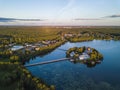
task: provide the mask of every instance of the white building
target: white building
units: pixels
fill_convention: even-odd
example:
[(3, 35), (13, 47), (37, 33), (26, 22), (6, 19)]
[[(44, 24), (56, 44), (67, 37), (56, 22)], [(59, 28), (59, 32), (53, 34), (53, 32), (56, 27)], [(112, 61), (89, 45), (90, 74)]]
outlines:
[(66, 34), (63, 36), (68, 37), (72, 37), (74, 35), (72, 34)]
[(12, 51), (16, 51), (24, 48), (23, 46), (13, 46), (11, 49)]
[(72, 57), (76, 54), (73, 52), (71, 52), (70, 55)]
[(86, 60), (90, 58), (91, 57), (87, 54), (85, 53), (79, 56), (80, 61), (81, 60)]

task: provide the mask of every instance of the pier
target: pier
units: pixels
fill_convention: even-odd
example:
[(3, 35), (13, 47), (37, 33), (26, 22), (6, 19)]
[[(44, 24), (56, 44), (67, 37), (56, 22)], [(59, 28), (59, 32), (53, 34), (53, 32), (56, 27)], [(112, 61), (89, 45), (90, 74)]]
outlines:
[(29, 67), (34, 66), (47, 64), (52, 63), (63, 61), (70, 60), (70, 58), (61, 58), (63, 59), (58, 59), (54, 60), (46, 61), (38, 63), (31, 64), (25, 65), (25, 67)]

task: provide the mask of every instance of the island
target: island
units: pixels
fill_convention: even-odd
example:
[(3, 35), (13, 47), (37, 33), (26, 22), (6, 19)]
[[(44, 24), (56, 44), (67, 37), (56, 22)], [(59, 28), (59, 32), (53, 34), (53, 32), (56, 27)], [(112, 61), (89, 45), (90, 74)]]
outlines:
[(75, 63), (79, 63), (78, 62), (86, 64), (88, 67), (92, 67), (96, 65), (96, 64), (101, 62), (103, 59), (103, 55), (95, 49), (90, 47), (86, 47), (85, 46), (81, 47), (75, 47), (71, 48), (66, 51), (66, 57), (71, 59), (69, 60)]

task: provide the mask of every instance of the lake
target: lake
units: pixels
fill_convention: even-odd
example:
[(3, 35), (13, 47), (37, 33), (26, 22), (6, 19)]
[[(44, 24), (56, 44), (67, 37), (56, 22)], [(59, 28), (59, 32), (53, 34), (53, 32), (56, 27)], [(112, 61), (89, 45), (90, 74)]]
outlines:
[(58, 49), (63, 49), (68, 50), (69, 48), (77, 46), (78, 47), (84, 46), (88, 46), (96, 49), (101, 53), (103, 54), (104, 58), (100, 65), (99, 63), (94, 67), (88, 67), (84, 64), (77, 63), (77, 64), (72, 63), (69, 61), (65, 61), (48, 64), (35, 66), (31, 67), (27, 67), (28, 69), (34, 76), (42, 78), (48, 85), (55, 85), (56, 89), (59, 90), (120, 90), (120, 41), (116, 41), (110, 40), (112, 41), (100, 40), (95, 40), (91, 41), (85, 42), (72, 43), (68, 42), (55, 49), (54, 51), (48, 54), (41, 57), (37, 57), (33, 60), (30, 60), (29, 63), (27, 61), (26, 65), (29, 64), (46, 61), (63, 58), (67, 57), (66, 56), (65, 51), (60, 50)]

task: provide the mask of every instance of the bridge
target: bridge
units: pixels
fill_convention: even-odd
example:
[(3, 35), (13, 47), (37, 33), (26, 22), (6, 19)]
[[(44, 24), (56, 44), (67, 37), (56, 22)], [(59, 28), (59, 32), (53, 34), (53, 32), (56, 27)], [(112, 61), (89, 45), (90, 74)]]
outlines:
[(58, 50), (66, 51), (68, 50), (63, 49), (59, 49), (58, 47)]
[(25, 65), (25, 67), (29, 67), (34, 66), (47, 64), (52, 63), (63, 61), (70, 60), (70, 58), (62, 58), (60, 59), (52, 60), (43, 62), (31, 64)]

